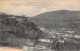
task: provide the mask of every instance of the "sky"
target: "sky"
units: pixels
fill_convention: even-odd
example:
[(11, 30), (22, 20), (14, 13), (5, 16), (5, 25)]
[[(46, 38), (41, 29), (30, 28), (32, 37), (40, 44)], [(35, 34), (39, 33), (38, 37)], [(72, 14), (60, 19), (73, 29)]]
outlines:
[(32, 17), (42, 13), (51, 11), (62, 10), (67, 10), (76, 11), (80, 11), (80, 3), (79, 5), (80, 1), (80, 0), (0, 0), (0, 12), (4, 12), (8, 14), (17, 15), (24, 15)]

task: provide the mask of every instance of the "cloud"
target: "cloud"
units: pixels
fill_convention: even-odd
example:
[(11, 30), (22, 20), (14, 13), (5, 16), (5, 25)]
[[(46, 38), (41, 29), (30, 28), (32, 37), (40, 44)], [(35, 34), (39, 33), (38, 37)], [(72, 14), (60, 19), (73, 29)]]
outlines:
[(47, 8), (42, 8), (40, 11), (40, 13), (46, 12), (49, 11)]

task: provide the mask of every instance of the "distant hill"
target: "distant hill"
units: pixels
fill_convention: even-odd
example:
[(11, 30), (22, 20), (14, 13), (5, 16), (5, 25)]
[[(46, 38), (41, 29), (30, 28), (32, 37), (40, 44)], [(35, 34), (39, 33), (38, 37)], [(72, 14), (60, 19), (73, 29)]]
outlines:
[(42, 27), (44, 27), (48, 29), (53, 29), (58, 28), (56, 29), (61, 28), (74, 28), (75, 30), (76, 26), (77, 23), (79, 27), (80, 23), (79, 25), (80, 21), (80, 11), (76, 11), (62, 10), (58, 10), (60, 11), (56, 11), (46, 12), (33, 17), (32, 20), (34, 20), (34, 22), (37, 22), (35, 23)]

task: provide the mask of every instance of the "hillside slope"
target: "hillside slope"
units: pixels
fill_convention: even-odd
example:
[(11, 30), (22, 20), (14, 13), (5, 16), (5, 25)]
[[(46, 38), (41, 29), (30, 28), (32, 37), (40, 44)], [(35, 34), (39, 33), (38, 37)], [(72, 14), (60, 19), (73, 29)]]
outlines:
[[(60, 11), (55, 11), (47, 12), (40, 14), (32, 18), (32, 20), (33, 20), (40, 26), (44, 27), (48, 29), (54, 29), (67, 28), (75, 29), (76, 27), (76, 23), (78, 26), (79, 28), (80, 23), (79, 25), (80, 19), (80, 11), (76, 11), (62, 10), (58, 10)], [(78, 23), (79, 24), (77, 24), (77, 23)]]
[[(13, 42), (13, 46), (18, 46), (21, 45), (22, 39), (25, 39), (25, 40), (23, 40), (24, 41), (24, 44), (27, 39), (30, 39), (32, 42), (36, 43), (40, 37), (42, 37), (43, 32), (34, 23), (28, 20), (28, 17), (24, 17), (24, 16), (15, 16), (15, 15), (0, 14), (0, 37), (2, 38), (0, 39), (0, 45), (4, 45), (5, 46), (5, 45), (8, 45), (8, 46), (10, 45), (10, 46), (12, 46), (11, 44), (12, 44), (12, 42)], [(16, 40), (17, 42), (15, 42)], [(11, 41), (13, 41), (11, 42)], [(18, 43), (16, 44), (16, 43)], [(12, 39), (12, 40), (11, 40)], [(20, 39), (21, 39), (21, 40)], [(19, 40), (19, 41), (18, 41)], [(20, 43), (20, 44), (19, 43)]]

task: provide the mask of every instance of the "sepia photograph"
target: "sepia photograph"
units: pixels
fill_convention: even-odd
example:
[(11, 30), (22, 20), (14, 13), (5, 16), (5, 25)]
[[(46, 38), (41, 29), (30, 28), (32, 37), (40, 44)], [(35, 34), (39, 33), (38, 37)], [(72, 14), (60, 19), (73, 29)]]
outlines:
[(80, 0), (0, 0), (0, 51), (80, 51), (80, 3), (79, 5), (80, 1)]

